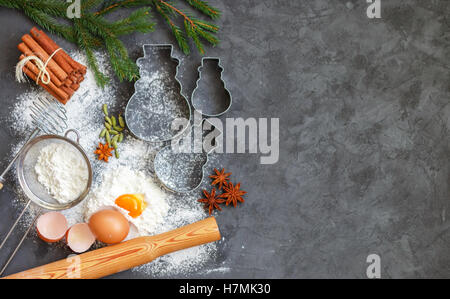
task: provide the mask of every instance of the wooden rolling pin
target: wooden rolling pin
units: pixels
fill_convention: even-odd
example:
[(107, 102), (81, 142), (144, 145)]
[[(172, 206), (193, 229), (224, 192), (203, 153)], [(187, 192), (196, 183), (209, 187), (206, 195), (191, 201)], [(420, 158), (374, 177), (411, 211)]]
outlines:
[(220, 240), (221, 237), (215, 217), (211, 217), (206, 219), (159, 235), (148, 237), (141, 237), (134, 239), (115, 245), (109, 246), (82, 254), (9, 276), (3, 278), (6, 279), (67, 279), (71, 278), (86, 279), (91, 279), (100, 278), (132, 268), (149, 262), (160, 256), (176, 251), (203, 244)]

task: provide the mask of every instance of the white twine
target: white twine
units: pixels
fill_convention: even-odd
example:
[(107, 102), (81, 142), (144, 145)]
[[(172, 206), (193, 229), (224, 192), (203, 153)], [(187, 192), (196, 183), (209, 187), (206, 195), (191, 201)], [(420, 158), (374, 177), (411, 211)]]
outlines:
[[(50, 56), (45, 63), (38, 57), (33, 55), (29, 56), (28, 56), (19, 62), (16, 66), (16, 71), (15, 73), (16, 79), (19, 83), (26, 82), (26, 79), (24, 74), (23, 69), (28, 62), (33, 61), (40, 71), (38, 76), (37, 77), (36, 84), (39, 84), (39, 81), (47, 85), (50, 83), (51, 79), (49, 72), (47, 70), (47, 66), (48, 64), (54, 56), (59, 50), (62, 50), (62, 48), (59, 48), (53, 52)], [(46, 79), (43, 78), (45, 77)]]

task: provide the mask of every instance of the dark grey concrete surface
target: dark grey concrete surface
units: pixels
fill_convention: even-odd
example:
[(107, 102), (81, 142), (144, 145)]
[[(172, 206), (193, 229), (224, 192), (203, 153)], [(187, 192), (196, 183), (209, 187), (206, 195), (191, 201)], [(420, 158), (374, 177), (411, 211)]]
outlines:
[[(450, 30), (450, 1), (382, 0), (382, 18), (377, 20), (366, 18), (366, 0), (232, 1), (211, 1), (225, 12), (219, 22), (221, 43), (218, 47), (208, 49), (207, 55), (221, 56), (235, 104), (226, 117), (280, 117), (280, 160), (275, 165), (259, 165), (259, 155), (223, 155), (222, 161), (249, 193), (245, 204), (217, 215), (226, 242), (220, 246), (217, 266), (224, 265), (231, 268), (230, 272), (205, 274), (193, 273), (187, 277), (266, 278), (366, 278), (367, 255), (374, 253), (381, 257), (381, 273), (384, 278), (450, 277), (449, 167), (450, 85)], [(32, 23), (21, 14), (0, 8), (0, 67), (2, 74), (0, 82), (0, 117), (6, 117), (17, 95), (27, 88), (13, 81), (12, 70), (18, 56), (15, 46), (23, 33), (30, 29)], [(67, 256), (59, 249), (50, 249), (28, 239), (9, 269), (10, 273)], [(175, 42), (162, 24), (156, 32), (148, 35), (133, 35), (124, 39), (134, 59), (141, 56), (141, 44)], [(11, 186), (0, 192), (0, 234), (19, 212), (8, 203), (13, 195)], [(201, 57), (195, 54), (184, 60), (181, 70), (187, 95), (194, 87), (193, 75)], [(6, 127), (0, 126), (0, 156), (7, 155), (15, 138)], [(142, 277), (142, 274), (127, 271), (113, 277)], [(129, 97), (133, 92), (132, 84), (123, 84), (123, 93)]]

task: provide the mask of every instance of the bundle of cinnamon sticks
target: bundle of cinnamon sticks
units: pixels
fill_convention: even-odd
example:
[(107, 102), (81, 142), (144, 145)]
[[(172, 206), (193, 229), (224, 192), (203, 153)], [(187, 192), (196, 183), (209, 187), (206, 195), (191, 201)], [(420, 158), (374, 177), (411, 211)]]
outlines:
[(85, 66), (75, 61), (48, 36), (43, 31), (33, 27), (30, 32), (30, 34), (26, 34), (21, 38), (22, 42), (18, 45), (18, 49), (22, 52), (20, 59), (21, 60), (28, 56), (37, 56), (44, 64), (47, 63), (46, 69), (50, 77), (50, 83), (46, 84), (42, 82), (42, 78), (37, 82), (40, 70), (34, 61), (28, 61), (23, 68), (23, 72), (29, 77), (36, 82), (46, 90), (61, 103), (66, 104), (72, 96), (79, 88), (81, 83), (84, 79), (87, 69)]

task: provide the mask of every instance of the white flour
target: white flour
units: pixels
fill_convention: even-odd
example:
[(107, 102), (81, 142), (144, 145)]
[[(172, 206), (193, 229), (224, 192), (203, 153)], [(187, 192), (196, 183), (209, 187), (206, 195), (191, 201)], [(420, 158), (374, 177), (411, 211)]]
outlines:
[(78, 151), (74, 147), (64, 143), (51, 143), (40, 150), (35, 170), (39, 181), (56, 200), (62, 204), (68, 203), (75, 200), (82, 194), (86, 187), (89, 178), (89, 174), (86, 162)]
[[(67, 217), (69, 225), (85, 221), (90, 205), (94, 205), (96, 194), (100, 195), (97, 191), (108, 185), (108, 175), (114, 175), (119, 168), (123, 167), (144, 173), (148, 177), (153, 177), (153, 159), (160, 146), (147, 143), (136, 139), (127, 134), (125, 141), (119, 145), (120, 159), (111, 158), (109, 163), (99, 162), (93, 152), (100, 139), (99, 135), (103, 127), (103, 113), (100, 108), (106, 103), (110, 108), (112, 114), (117, 114), (124, 111), (124, 107), (132, 93), (118, 90), (117, 85), (113, 83), (102, 89), (97, 86), (91, 72), (88, 71), (85, 81), (81, 83), (80, 88), (66, 106), (69, 128), (78, 130), (81, 135), (80, 143), (85, 150), (93, 166), (94, 176), (93, 189), (87, 199), (80, 204), (62, 213)], [(139, 267), (132, 270), (149, 277), (170, 277), (213, 270), (216, 265), (217, 243), (211, 243), (166, 255), (150, 263)], [(203, 219), (208, 216), (201, 205), (196, 200), (201, 197), (200, 190), (186, 195), (177, 195), (163, 191), (169, 208), (168, 213), (161, 222), (150, 225), (153, 234), (159, 234)], [(33, 90), (19, 95), (11, 113), (11, 118), (7, 120), (11, 127), (12, 134), (18, 137), (18, 143), (12, 151), (11, 155), (17, 152), (32, 130), (28, 107), (37, 96), (43, 96), (47, 93), (39, 88), (33, 88)], [(25, 198), (17, 183), (17, 210), (23, 208)], [(210, 165), (204, 167), (210, 169), (218, 166), (218, 161), (211, 155), (209, 161)], [(77, 53), (73, 53), (74, 59), (86, 64), (86, 59), (84, 55)], [(100, 67), (104, 68), (108, 59), (107, 55), (98, 57)], [(27, 216), (26, 221), (22, 224), (25, 228), (33, 219), (33, 212)], [(163, 76), (160, 80), (171, 80)], [(48, 246), (65, 246), (53, 244)], [(161, 76), (168, 75), (161, 72)], [(102, 69), (109, 73), (108, 69)]]

